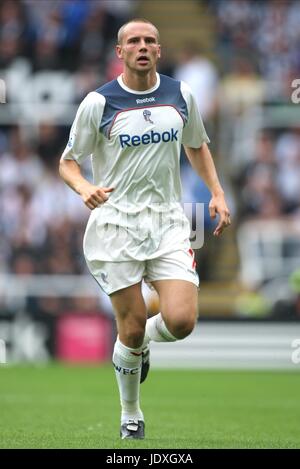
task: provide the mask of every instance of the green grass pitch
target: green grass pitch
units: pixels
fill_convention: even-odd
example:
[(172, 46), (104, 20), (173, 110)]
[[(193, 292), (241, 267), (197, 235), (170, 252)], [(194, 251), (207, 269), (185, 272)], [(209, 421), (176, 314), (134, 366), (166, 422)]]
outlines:
[(38, 367), (0, 366), (0, 448), (103, 448), (107, 449), (136, 448), (171, 448), (175, 449), (202, 448), (300, 448), (300, 372), (172, 370), (151, 370), (147, 381), (141, 386), (142, 392), (141, 400), (146, 422), (146, 439), (139, 441), (121, 441), (119, 437), (119, 402), (114, 373), (111, 366), (94, 367), (51, 365)]

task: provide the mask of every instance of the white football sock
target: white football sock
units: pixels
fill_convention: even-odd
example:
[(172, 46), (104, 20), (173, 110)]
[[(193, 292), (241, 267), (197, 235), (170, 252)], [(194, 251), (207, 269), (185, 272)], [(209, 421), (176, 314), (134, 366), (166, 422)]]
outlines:
[(145, 420), (139, 404), (140, 374), (141, 376), (141, 365), (142, 355), (141, 357), (142, 346), (136, 349), (127, 347), (120, 342), (118, 337), (114, 347), (113, 358), (113, 362), (120, 395), (120, 399), (122, 411), (121, 416), (121, 424), (125, 422), (129, 419)]
[(144, 348), (151, 340), (157, 342), (173, 342), (178, 339), (168, 330), (166, 325), (162, 317), (161, 313), (158, 314), (148, 319), (146, 323), (145, 334), (143, 343), (142, 347)]

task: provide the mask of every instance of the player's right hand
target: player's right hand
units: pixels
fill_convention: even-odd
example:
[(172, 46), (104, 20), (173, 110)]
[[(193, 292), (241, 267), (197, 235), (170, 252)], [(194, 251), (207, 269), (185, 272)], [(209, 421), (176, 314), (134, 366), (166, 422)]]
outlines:
[(115, 189), (113, 188), (102, 187), (95, 186), (89, 183), (80, 189), (80, 194), (85, 204), (88, 208), (92, 210), (96, 208), (105, 203), (108, 199), (109, 198), (107, 194), (113, 191)]

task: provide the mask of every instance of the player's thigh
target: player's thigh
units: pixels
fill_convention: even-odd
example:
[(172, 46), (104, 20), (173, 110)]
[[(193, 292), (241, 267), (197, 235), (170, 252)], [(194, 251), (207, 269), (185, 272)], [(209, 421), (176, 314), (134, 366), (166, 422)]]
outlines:
[(146, 310), (145, 304), (141, 292), (141, 284), (145, 271), (145, 262), (133, 261), (113, 262), (96, 260), (89, 263), (89, 269), (101, 287), (110, 297), (118, 325), (120, 325), (125, 321), (129, 321), (129, 325), (135, 322), (141, 323), (145, 322)]
[(179, 326), (192, 328), (197, 318), (198, 312), (198, 289), (196, 285), (189, 281), (178, 279), (164, 279), (151, 282), (159, 296), (160, 309), (166, 323), (173, 324)]
[(135, 317), (141, 317), (144, 321), (146, 317), (146, 307), (144, 299), (142, 294), (141, 287), (141, 281), (138, 283), (121, 289), (111, 294), (110, 298), (118, 319), (123, 321)]
[(146, 268), (146, 278), (154, 287), (157, 291), (159, 296), (160, 310), (167, 324), (174, 330), (188, 330), (192, 329), (196, 320), (198, 312), (198, 291), (199, 279), (195, 267), (193, 252), (188, 246), (185, 248), (176, 250), (162, 257), (148, 261)]
[(141, 291), (141, 282), (122, 289), (115, 292), (110, 295), (110, 298), (114, 309), (120, 341), (126, 346), (135, 348), (140, 346), (143, 341), (147, 316), (146, 306)]

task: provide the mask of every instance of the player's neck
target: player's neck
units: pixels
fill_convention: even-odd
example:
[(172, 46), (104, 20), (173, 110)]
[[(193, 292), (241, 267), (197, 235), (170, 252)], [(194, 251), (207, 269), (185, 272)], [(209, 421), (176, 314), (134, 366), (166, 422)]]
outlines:
[(122, 75), (122, 79), (124, 84), (129, 88), (136, 91), (144, 91), (150, 89), (156, 85), (157, 79), (156, 70), (152, 70), (148, 73), (144, 75), (136, 73), (132, 73), (132, 72), (125, 69)]

